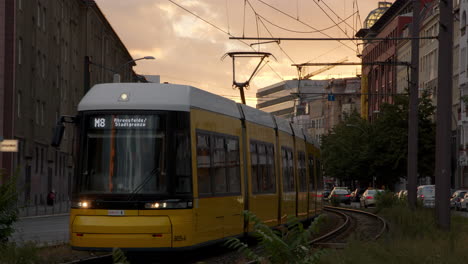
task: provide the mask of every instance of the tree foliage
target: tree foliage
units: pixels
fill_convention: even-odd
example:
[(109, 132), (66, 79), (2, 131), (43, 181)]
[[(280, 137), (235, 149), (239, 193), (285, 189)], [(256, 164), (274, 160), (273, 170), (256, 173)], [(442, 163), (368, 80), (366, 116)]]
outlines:
[[(394, 97), (394, 104), (382, 104), (376, 119), (371, 122), (363, 119), (356, 113), (352, 114), (339, 124), (327, 135), (322, 138), (322, 149), (324, 164), (324, 168), (326, 175), (340, 179), (345, 182), (357, 181), (363, 186), (369, 185), (376, 176), (376, 185), (390, 187), (400, 179), (406, 177), (407, 169), (408, 125), (408, 109), (409, 97), (405, 95)], [(418, 167), (419, 175), (433, 177), (434, 168), (435, 136), (435, 128), (433, 117), (435, 108), (432, 103), (428, 93), (423, 93), (419, 101), (419, 118)]]
[(18, 218), (17, 197), (18, 197), (16, 185), (16, 177), (12, 176), (7, 178), (4, 173), (0, 171), (0, 179), (3, 179), (3, 182), (0, 186), (0, 243), (7, 241), (9, 236), (14, 232), (13, 226), (14, 222), (16, 222)]

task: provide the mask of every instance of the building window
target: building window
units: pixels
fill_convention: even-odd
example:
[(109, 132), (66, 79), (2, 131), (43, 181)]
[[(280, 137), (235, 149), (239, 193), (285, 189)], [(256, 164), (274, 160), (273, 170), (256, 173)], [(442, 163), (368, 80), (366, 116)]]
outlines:
[(22, 38), (19, 38), (18, 41), (18, 65), (21, 65), (22, 63), (22, 58), (23, 46), (23, 42)]
[(37, 27), (40, 28), (41, 26), (41, 7), (40, 2), (37, 7)]
[(46, 72), (47, 66), (45, 54), (43, 56), (42, 54), (41, 67), (41, 71), (42, 77), (44, 80), (46, 76)]
[(42, 11), (42, 28), (45, 33), (46, 30), (46, 8), (44, 7)]
[(40, 151), (41, 155), (40, 164), (40, 171), (41, 175), (43, 173), (44, 163), (44, 148), (41, 147)]
[(40, 102), (38, 101), (36, 101), (35, 108), (35, 122), (38, 126), (40, 123)]
[(17, 117), (20, 118), (21, 116), (21, 105), (22, 95), (21, 91), (18, 91), (17, 96)]
[(45, 124), (45, 102), (42, 102), (41, 105), (41, 125), (44, 126)]

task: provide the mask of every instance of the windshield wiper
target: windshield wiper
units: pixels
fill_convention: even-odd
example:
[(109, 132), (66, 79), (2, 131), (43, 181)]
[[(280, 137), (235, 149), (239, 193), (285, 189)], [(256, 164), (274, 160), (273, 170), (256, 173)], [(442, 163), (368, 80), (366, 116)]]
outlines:
[(130, 201), (134, 199), (136, 195), (148, 182), (152, 177), (153, 176), (159, 177), (160, 175), (160, 169), (158, 168), (154, 168), (154, 169), (150, 171), (149, 175), (147, 175), (143, 181), (138, 185), (132, 193), (130, 193), (128, 198), (127, 201)]

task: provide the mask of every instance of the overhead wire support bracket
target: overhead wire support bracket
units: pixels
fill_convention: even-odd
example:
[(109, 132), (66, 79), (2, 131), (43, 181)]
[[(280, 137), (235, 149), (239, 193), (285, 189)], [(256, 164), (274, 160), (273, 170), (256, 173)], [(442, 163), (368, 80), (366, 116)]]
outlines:
[[(226, 56), (230, 56), (232, 58), (233, 72), (233, 87), (235, 88), (239, 88), (240, 92), (241, 99), (243, 104), (246, 104), (245, 96), (244, 92), (244, 88), (248, 88), (252, 79), (258, 71), (262, 63), (267, 57), (271, 56), (276, 59), (271, 53), (265, 52), (228, 52), (220, 59), (224, 59)], [(237, 58), (260, 58), (260, 61), (254, 70), (249, 78), (244, 82), (238, 82), (236, 81), (235, 70), (235, 59)]]

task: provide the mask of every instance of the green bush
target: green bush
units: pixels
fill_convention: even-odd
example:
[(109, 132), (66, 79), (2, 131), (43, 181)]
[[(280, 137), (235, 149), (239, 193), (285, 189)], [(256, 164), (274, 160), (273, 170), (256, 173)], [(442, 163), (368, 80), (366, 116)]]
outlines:
[(377, 211), (379, 211), (385, 208), (389, 208), (393, 207), (398, 204), (399, 204), (398, 198), (396, 197), (395, 197), (394, 193), (386, 190), (387, 191), (382, 192), (378, 192), (376, 195), (376, 205)]
[(230, 248), (236, 249), (249, 259), (261, 263), (317, 263), (322, 253), (321, 251), (312, 251), (309, 242), (313, 234), (317, 233), (323, 221), (323, 216), (317, 217), (308, 228), (304, 228), (301, 222), (296, 217), (289, 217), (287, 224), (287, 228), (281, 229), (272, 229), (251, 213), (245, 210), (244, 215), (249, 222), (253, 222), (253, 234), (257, 239), (262, 250), (261, 253), (257, 253), (250, 249), (247, 244), (242, 242), (236, 238), (231, 238), (225, 244)]
[(17, 264), (40, 264), (49, 263), (39, 257), (38, 253), (39, 249), (35, 243), (30, 242), (20, 246), (14, 243), (5, 243), (1, 244), (0, 249), (0, 263)]
[(339, 264), (356, 263), (357, 260), (362, 263), (380, 263), (384, 264), (403, 263), (451, 263), (458, 264), (464, 261), (462, 259), (468, 259), (468, 250), (465, 249), (468, 242), (468, 223), (465, 217), (457, 216), (451, 216), (451, 231), (443, 231), (438, 228), (435, 219), (433, 209), (423, 208), (418, 208), (411, 210), (405, 205), (396, 205), (391, 208), (385, 208), (378, 214), (385, 218), (389, 225), (389, 231), (380, 239), (376, 241), (350, 241), (349, 245), (343, 250), (327, 251), (321, 257), (320, 263)]
[(18, 215), (17, 200), (18, 196), (16, 186), (16, 177), (12, 176), (7, 178), (0, 170), (0, 180), (3, 180), (3, 182), (0, 186), (0, 243), (4, 243), (8, 241), (8, 237), (14, 232), (13, 225), (18, 219)]

